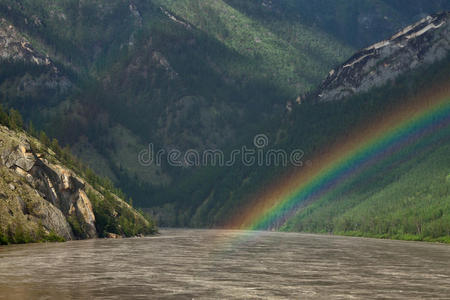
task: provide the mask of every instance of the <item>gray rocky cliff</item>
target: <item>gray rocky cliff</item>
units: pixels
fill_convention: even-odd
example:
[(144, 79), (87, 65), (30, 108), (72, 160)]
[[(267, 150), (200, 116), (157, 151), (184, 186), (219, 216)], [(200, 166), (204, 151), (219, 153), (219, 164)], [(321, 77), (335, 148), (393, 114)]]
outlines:
[(312, 96), (318, 101), (322, 102), (338, 100), (351, 95), (367, 91), (374, 87), (381, 86), (394, 79), (401, 74), (426, 64), (430, 64), (445, 58), (450, 50), (450, 13), (446, 12), (426, 17), (417, 23), (405, 28), (387, 40), (382, 41), (358, 52), (342, 65), (331, 71), (326, 79)]

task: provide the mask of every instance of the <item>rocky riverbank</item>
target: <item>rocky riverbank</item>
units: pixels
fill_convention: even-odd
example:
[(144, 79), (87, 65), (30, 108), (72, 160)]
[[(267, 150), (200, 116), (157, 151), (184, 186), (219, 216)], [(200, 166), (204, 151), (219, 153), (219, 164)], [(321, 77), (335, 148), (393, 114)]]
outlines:
[(45, 147), (37, 140), (22, 132), (13, 131), (0, 125), (0, 243), (18, 243), (48, 240), (68, 240), (114, 236), (127, 236), (151, 233), (155, 231), (154, 225), (135, 210), (127, 203), (115, 195), (104, 190), (97, 190), (78, 174), (59, 161), (53, 151)]

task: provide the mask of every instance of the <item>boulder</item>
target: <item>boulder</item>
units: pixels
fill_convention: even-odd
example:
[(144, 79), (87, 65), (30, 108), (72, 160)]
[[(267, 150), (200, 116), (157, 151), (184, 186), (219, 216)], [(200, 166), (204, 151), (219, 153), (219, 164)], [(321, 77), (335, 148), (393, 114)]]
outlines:
[(114, 239), (119, 239), (123, 238), (122, 236), (114, 233), (107, 233), (106, 236), (107, 238)]
[(31, 151), (29, 144), (23, 144), (18, 146), (14, 149), (10, 149), (3, 152), (1, 157), (3, 162), (6, 167), (11, 168), (19, 168), (25, 172), (29, 172), (33, 167), (36, 161), (34, 156)]

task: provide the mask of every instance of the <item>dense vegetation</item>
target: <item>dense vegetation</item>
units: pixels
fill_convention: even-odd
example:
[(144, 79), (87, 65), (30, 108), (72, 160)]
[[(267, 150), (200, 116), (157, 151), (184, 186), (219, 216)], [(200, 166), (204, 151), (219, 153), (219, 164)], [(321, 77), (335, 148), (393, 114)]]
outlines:
[[(383, 161), (365, 171), (365, 175), (357, 177), (347, 183), (346, 187), (330, 197), (323, 197), (301, 209), (282, 229), (288, 231), (302, 231), (397, 239), (450, 242), (450, 163), (449, 159), (450, 147), (450, 128), (447, 124), (440, 128), (434, 129), (433, 133), (405, 147)], [(363, 119), (369, 116), (368, 111), (373, 110), (375, 114), (382, 114), (386, 108), (408, 104), (403, 102), (408, 98), (442, 83), (448, 85), (450, 76), (450, 56), (445, 61), (400, 78), (386, 87), (349, 99), (347, 103), (359, 104), (358, 113)]]
[(370, 180), (370, 186), (356, 189), (336, 197), (331, 201), (319, 201), (309, 206), (303, 210), (282, 229), (289, 231), (318, 232), (371, 237), (450, 242), (450, 163), (449, 159), (450, 143), (447, 139), (435, 150), (425, 151), (419, 155), (413, 163), (398, 164), (388, 172), (382, 174), (388, 177), (383, 180)]
[[(409, 239), (421, 239), (446, 241), (448, 237), (449, 199), (449, 187), (447, 178), (450, 173), (448, 158), (448, 152), (450, 144), (448, 127), (438, 131), (428, 139), (404, 149), (401, 153), (380, 164), (371, 169), (369, 177), (357, 177), (334, 197), (321, 199), (305, 208), (285, 226), (284, 230), (319, 232), (328, 232)], [(335, 143), (369, 121), (374, 117), (406, 103), (408, 97), (430, 88), (430, 83), (447, 82), (450, 77), (450, 57), (447, 60), (403, 76), (385, 86), (340, 102), (319, 104), (306, 103), (296, 108), (279, 129), (269, 128), (266, 132), (274, 143), (273, 148), (286, 149), (300, 148), (305, 151), (305, 162), (325, 147)], [(261, 190), (261, 186), (270, 185), (272, 179), (286, 173), (284, 168), (276, 168), (246, 167), (239, 165), (233, 168), (202, 169), (187, 179), (179, 187), (159, 196), (177, 199), (174, 203), (159, 210), (162, 224), (175, 224), (179, 226), (219, 226), (227, 224), (229, 217), (238, 213), (251, 195)], [(405, 160), (405, 155), (400, 155), (413, 150), (414, 155)], [(278, 224), (268, 224), (275, 229)]]
[[(450, 171), (449, 154), (450, 140), (450, 129), (448, 125), (435, 130), (432, 134), (403, 149), (367, 171), (370, 176), (360, 176), (349, 182), (346, 189), (330, 198), (322, 198), (303, 209), (283, 228), (287, 230), (315, 232), (329, 232), (342, 234), (404, 239), (446, 241), (450, 240), (449, 224), (450, 216), (449, 204), (450, 198), (450, 189), (448, 178)], [(450, 56), (444, 61), (403, 76), (387, 86), (347, 100), (338, 118), (345, 124), (364, 124), (373, 115), (386, 113), (392, 107), (404, 105), (408, 98), (442, 83), (448, 85), (450, 76)], [(338, 123), (329, 122), (329, 126), (340, 128)], [(358, 115), (357, 120), (350, 115)], [(302, 121), (297, 121), (298, 127)]]
[[(387, 37), (386, 33), (394, 31), (418, 20), (426, 15), (450, 9), (450, 4), (445, 1), (397, 0), (318, 0), (314, 1), (300, 0), (266, 1), (251, 0), (247, 1), (231, 0), (224, 0), (230, 5), (261, 22), (272, 30), (295, 38), (296, 29), (285, 25), (294, 20), (300, 20), (303, 25), (319, 29), (355, 48), (362, 48)], [(262, 1), (266, 5), (261, 5)]]
[(156, 231), (156, 227), (151, 218), (141, 211), (139, 213), (147, 217), (147, 221), (149, 221), (150, 225), (143, 223), (136, 213), (129, 209), (125, 203), (120, 204), (117, 200), (115, 195), (109, 192), (103, 193), (103, 198), (101, 198), (97, 195), (91, 192), (88, 196), (92, 203), (96, 219), (96, 226), (99, 233), (100, 237), (107, 237), (109, 233), (127, 237), (141, 235), (154, 234)]

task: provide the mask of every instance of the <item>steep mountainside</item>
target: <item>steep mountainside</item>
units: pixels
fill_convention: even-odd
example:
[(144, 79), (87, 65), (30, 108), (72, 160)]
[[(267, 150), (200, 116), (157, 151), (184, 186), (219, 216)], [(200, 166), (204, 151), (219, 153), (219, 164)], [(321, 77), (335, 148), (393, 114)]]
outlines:
[(385, 85), (390, 80), (394, 79), (399, 75), (414, 69), (424, 64), (429, 64), (441, 60), (446, 57), (450, 49), (450, 13), (443, 13), (427, 17), (415, 24), (407, 27), (387, 40), (382, 41), (358, 52), (342, 65), (330, 72), (328, 77), (321, 85), (316, 94), (320, 101), (329, 101), (338, 100), (354, 94), (367, 91), (374, 87)]
[[(301, 149), (304, 153), (303, 162), (307, 165), (310, 160), (360, 128), (370, 125), (375, 116), (389, 113), (393, 107), (407, 105), (409, 97), (432, 90), (436, 83), (448, 84), (450, 59), (446, 32), (449, 14), (440, 14), (426, 19), (417, 25), (407, 28), (399, 38), (398, 42), (405, 41), (406, 35), (410, 37), (402, 51), (395, 52), (389, 59), (394, 66), (397, 62), (394, 54), (398, 55), (399, 65), (396, 75), (382, 84), (372, 80), (373, 85), (366, 90), (358, 90), (339, 100), (333, 101), (321, 101), (315, 92), (302, 99), (302, 105), (292, 105), (292, 112), (288, 114), (279, 126), (265, 127), (259, 130), (270, 138), (268, 149), (283, 149), (289, 152), (295, 149)], [(282, 167), (246, 166), (239, 163), (230, 168), (202, 168), (168, 192), (162, 192), (156, 199), (173, 199), (168, 203), (150, 209), (163, 223), (196, 226), (226, 226), (230, 216), (238, 215), (254, 194), (273, 184), (274, 180), (283, 176), (287, 170)], [(429, 173), (420, 170), (426, 165), (422, 162), (425, 156), (413, 151), (412, 156), (405, 166), (401, 159), (393, 170), (387, 167), (372, 178), (367, 185), (360, 186), (359, 194), (345, 194), (342, 198), (365, 200), (373, 193), (391, 193), (383, 190), (389, 181), (394, 182), (390, 188), (392, 192), (385, 200), (398, 209), (395, 199), (413, 180), (436, 183), (431, 190), (424, 191), (424, 185), (414, 184), (419, 196), (412, 201), (418, 204), (424, 198), (441, 195), (433, 199), (438, 202), (446, 203), (447, 191), (444, 179), (449, 170), (445, 155), (449, 139), (439, 139), (427, 149), (430, 161), (436, 168), (430, 168)], [(384, 79), (383, 66), (384, 55), (375, 55), (356, 64), (340, 77), (342, 82), (349, 82), (364, 70), (374, 66), (382, 68), (377, 74)], [(297, 230), (319, 230), (297, 224), (293, 221), (286, 229)], [(321, 216), (320, 224), (327, 224), (329, 215), (322, 215), (318, 213), (313, 216)], [(416, 49), (422, 50), (424, 55), (434, 59), (421, 59)], [(337, 208), (331, 203), (326, 203), (327, 213)], [(403, 67), (403, 61), (415, 62), (414, 69), (409, 66)], [(252, 144), (253, 137), (249, 137), (246, 146), (254, 148)], [(389, 236), (401, 235), (400, 231), (393, 230)], [(407, 233), (419, 238), (417, 232), (407, 230)], [(432, 211), (421, 210), (420, 214), (424, 216)], [(268, 228), (279, 228), (277, 224), (270, 224)], [(445, 236), (442, 231), (436, 230), (438, 236)], [(434, 30), (433, 22), (442, 26)], [(445, 131), (438, 131), (438, 135), (445, 136)], [(373, 235), (388, 234), (372, 231)], [(308, 217), (305, 222), (312, 222), (313, 218)], [(346, 63), (335, 69), (340, 71)], [(392, 42), (394, 51), (398, 44)], [(436, 219), (429, 218), (430, 225)], [(413, 32), (424, 32), (412, 36)], [(321, 205), (317, 211), (323, 212)], [(385, 218), (381, 215), (374, 218)], [(382, 222), (388, 222), (386, 217)], [(427, 31), (421, 29), (431, 28)]]
[(305, 0), (256, 0), (250, 1), (226, 0), (227, 3), (263, 23), (277, 32), (288, 34), (295, 32), (289, 26), (278, 26), (282, 23), (286, 24), (295, 20), (301, 20), (301, 23), (309, 27), (317, 28), (358, 49), (363, 48), (377, 41), (385, 39), (388, 35), (431, 14), (444, 11), (450, 10), (450, 2), (443, 0), (433, 1), (411, 0), (338, 0), (334, 1), (324, 0), (309, 1)]
[[(316, 91), (310, 94), (308, 99), (313, 106), (342, 106), (352, 112), (352, 106), (373, 107), (373, 115), (387, 115), (393, 107), (401, 107), (408, 112), (409, 100), (419, 96), (421, 102), (427, 103), (439, 89), (447, 90), (445, 104), (441, 109), (443, 121), (439, 122), (436, 116), (433, 120), (434, 128), (427, 133), (419, 132), (404, 139), (408, 142), (401, 147), (391, 152), (386, 161), (382, 160), (367, 169), (365, 173), (348, 181), (346, 188), (301, 205), (297, 211), (280, 229), (287, 231), (318, 232), (371, 237), (450, 242), (450, 163), (449, 159), (450, 147), (450, 116), (445, 109), (450, 103), (449, 93), (450, 81), (450, 12), (433, 15), (405, 28), (389, 39), (375, 44), (358, 52), (342, 65), (334, 69)], [(357, 125), (370, 126), (370, 115), (365, 115)], [(419, 128), (419, 124), (414, 124), (415, 128)], [(297, 121), (297, 126), (302, 123)]]
[(23, 132), (11, 130), (4, 126), (0, 126), (0, 243), (18, 243), (48, 240), (68, 240), (122, 235), (127, 236), (152, 233), (155, 229), (153, 224), (136, 211), (126, 202), (99, 185), (95, 188), (86, 181), (83, 177), (64, 165), (53, 151)]
[(114, 179), (143, 206), (159, 205), (161, 200), (153, 200), (160, 187), (172, 187), (191, 176), (192, 172), (175, 170), (165, 167), (141, 167), (136, 160), (137, 154), (151, 142), (158, 148), (185, 150), (235, 146), (260, 130), (262, 124), (269, 124), (284, 114), (287, 102), (293, 102), (298, 96), (315, 88), (330, 69), (346, 59), (354, 50), (388, 35), (426, 14), (450, 8), (447, 1), (413, 1), (406, 5), (400, 1), (276, 1), (256, 0), (248, 1), (216, 0), (144, 1), (10, 0), (0, 0), (2, 60), (0, 71), (0, 94), (5, 105), (19, 109), (27, 120), (32, 120), (35, 126), (58, 138), (65, 145), (71, 145), (73, 152), (91, 165), (95, 170)]
[(298, 214), (285, 224), (282, 230), (289, 231), (332, 233), (346, 235), (414, 240), (426, 240), (446, 242), (450, 243), (450, 155), (450, 143), (448, 136), (450, 132), (447, 127), (447, 139), (443, 139), (431, 149), (416, 153), (416, 157), (408, 162), (394, 161), (396, 169), (392, 168), (384, 169), (384, 179), (371, 180), (371, 186), (355, 189), (329, 200), (322, 199), (299, 210)]

